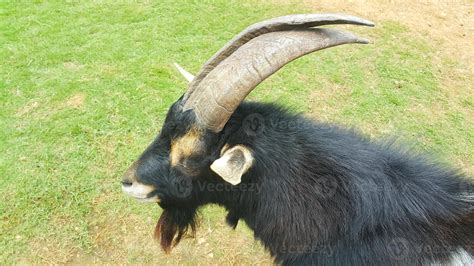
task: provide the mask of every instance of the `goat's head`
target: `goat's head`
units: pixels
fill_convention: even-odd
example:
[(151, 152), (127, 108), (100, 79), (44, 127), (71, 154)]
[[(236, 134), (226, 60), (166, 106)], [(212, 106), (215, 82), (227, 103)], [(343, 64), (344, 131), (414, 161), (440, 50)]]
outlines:
[(178, 69), (190, 83), (187, 91), (169, 110), (161, 132), (136, 162), (129, 168), (122, 181), (124, 191), (141, 201), (156, 202), (164, 209), (156, 228), (156, 236), (161, 238), (161, 244), (165, 251), (169, 250), (173, 242), (177, 243), (189, 225), (194, 229), (194, 215), (197, 208), (209, 200), (209, 192), (194, 188), (198, 182), (224, 182), (234, 185), (239, 184), (243, 175), (255, 164), (252, 151), (243, 145), (228, 147), (222, 135), (223, 129), (231, 116), (241, 102), (259, 83), (289, 62), (301, 56), (317, 50), (348, 43), (367, 43), (367, 41), (349, 33), (330, 29), (313, 28), (317, 26), (332, 24), (351, 24), (373, 26), (371, 22), (351, 16), (331, 14), (306, 14), (285, 16), (254, 24), (238, 35), (214, 55), (202, 68), (199, 74), (195, 77), (177, 65)]

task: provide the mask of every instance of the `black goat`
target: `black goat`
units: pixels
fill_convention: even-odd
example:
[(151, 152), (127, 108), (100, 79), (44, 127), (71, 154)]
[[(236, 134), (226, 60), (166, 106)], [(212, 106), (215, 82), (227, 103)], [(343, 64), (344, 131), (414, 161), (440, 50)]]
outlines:
[(328, 29), (309, 29), (315, 26), (346, 23), (371, 26), (370, 22), (350, 16), (334, 15), (295, 15), (273, 19), (253, 25), (240, 34), (208, 61), (196, 77), (177, 67), (191, 82), (188, 92), (171, 106), (160, 134), (128, 171), (122, 181), (124, 191), (139, 199), (158, 203), (164, 209), (154, 232), (166, 252), (176, 245), (189, 228), (194, 232), (196, 225), (196, 213), (199, 207), (209, 203), (216, 203), (228, 209), (227, 222), (234, 228), (242, 218), (280, 264), (352, 265), (419, 265), (439, 263), (471, 263), (474, 252), (474, 217), (473, 184), (467, 177), (447, 167), (435, 164), (418, 155), (411, 155), (391, 145), (372, 141), (355, 132), (332, 125), (310, 121), (272, 104), (241, 103), (247, 94), (259, 83), (288, 62), (309, 52), (344, 43), (364, 43), (365, 41), (350, 34)]

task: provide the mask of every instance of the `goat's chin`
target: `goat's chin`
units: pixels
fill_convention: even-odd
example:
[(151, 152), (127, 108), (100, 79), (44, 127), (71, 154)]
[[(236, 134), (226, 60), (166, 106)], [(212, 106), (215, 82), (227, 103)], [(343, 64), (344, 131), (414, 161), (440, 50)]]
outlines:
[(197, 223), (196, 216), (196, 209), (164, 209), (156, 225), (154, 235), (155, 239), (160, 242), (161, 247), (165, 253), (169, 253), (173, 247), (177, 245), (185, 234), (190, 230), (190, 236), (194, 237), (196, 229)]

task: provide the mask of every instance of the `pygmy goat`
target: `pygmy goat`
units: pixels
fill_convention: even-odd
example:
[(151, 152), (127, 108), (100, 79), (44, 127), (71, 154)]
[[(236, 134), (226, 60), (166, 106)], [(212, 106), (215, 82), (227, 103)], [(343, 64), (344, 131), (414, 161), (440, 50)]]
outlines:
[(240, 219), (246, 223), (279, 264), (353, 265), (420, 265), (456, 263), (471, 263), (474, 250), (474, 208), (472, 179), (450, 168), (402, 150), (390, 144), (372, 141), (355, 132), (332, 125), (311, 121), (299, 115), (295, 115), (273, 104), (243, 103), (244, 98), (261, 82), (290, 61), (317, 50), (348, 43), (368, 43), (353, 34), (333, 29), (314, 28), (321, 25), (342, 24), (373, 26), (371, 22), (352, 16), (333, 14), (306, 14), (279, 17), (252, 25), (235, 37), (206, 62), (196, 77), (177, 65), (178, 70), (190, 81), (188, 91), (171, 106), (159, 135), (125, 174), (122, 183), (123, 191), (140, 200), (158, 203), (163, 210), (155, 229), (155, 235), (167, 253), (189, 229), (194, 232), (196, 228), (196, 213), (199, 207), (213, 202), (228, 210), (227, 223), (234, 228)]

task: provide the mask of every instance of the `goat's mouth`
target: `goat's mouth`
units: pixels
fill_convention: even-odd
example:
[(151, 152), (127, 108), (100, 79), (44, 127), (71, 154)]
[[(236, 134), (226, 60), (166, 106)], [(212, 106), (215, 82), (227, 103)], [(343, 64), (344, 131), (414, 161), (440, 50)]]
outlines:
[(152, 202), (152, 203), (161, 201), (160, 200), (158, 196), (157, 196), (155, 192), (156, 190), (153, 186), (149, 185), (145, 185), (138, 182), (135, 182), (131, 183), (122, 183), (122, 188), (123, 192), (141, 202)]

